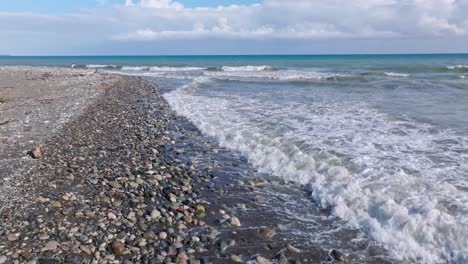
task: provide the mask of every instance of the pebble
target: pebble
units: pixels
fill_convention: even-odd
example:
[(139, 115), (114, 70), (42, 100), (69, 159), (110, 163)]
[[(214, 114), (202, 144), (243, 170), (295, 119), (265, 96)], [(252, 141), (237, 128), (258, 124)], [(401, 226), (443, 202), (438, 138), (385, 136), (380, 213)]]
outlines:
[(159, 233), (158, 237), (163, 240), (167, 238), (168, 234), (165, 232), (163, 231)]
[(235, 255), (231, 255), (230, 258), (233, 262), (238, 263), (242, 263), (242, 258), (239, 256)]
[(117, 255), (122, 255), (124, 253), (125, 249), (125, 245), (123, 243), (116, 241), (112, 243), (111, 248), (113, 253)]
[(177, 256), (178, 259), (183, 261), (187, 261), (189, 259), (185, 252), (180, 252)]
[(159, 210), (155, 209), (151, 212), (151, 218), (154, 219), (159, 219), (157, 218), (161, 217), (161, 212)]
[(7, 241), (14, 242), (12, 241), (17, 241), (19, 238), (20, 237), (16, 234), (12, 234), (14, 235), (8, 235), (7, 239), (9, 240)]
[(58, 201), (54, 201), (56, 202), (52, 202), (51, 207), (56, 208), (61, 208), (62, 206), (62, 204)]
[(139, 247), (145, 247), (147, 245), (147, 241), (144, 239), (142, 239), (138, 244)]
[(259, 234), (263, 237), (266, 238), (270, 238), (274, 236), (276, 234), (275, 230), (267, 228), (262, 228), (259, 230)]
[(154, 239), (156, 237), (154, 232), (152, 231), (146, 231), (143, 236), (145, 239), (150, 240)]
[(89, 210), (85, 210), (84, 213), (85, 216), (88, 217), (93, 217), (94, 216), (94, 212)]
[(114, 213), (110, 212), (107, 214), (107, 216), (108, 218), (112, 220), (118, 219), (117, 218), (117, 217)]
[(196, 212), (202, 213), (206, 213), (205, 207), (201, 205), (197, 205), (195, 209), (196, 209)]
[(42, 158), (42, 152), (40, 147), (37, 146), (35, 147), (31, 150), (31, 155), (34, 159), (38, 159)]
[(261, 256), (257, 256), (256, 259), (255, 259), (258, 264), (270, 264), (271, 262), (267, 259)]
[(297, 253), (298, 254), (302, 252), (303, 251), (291, 245), (288, 245), (288, 250), (289, 250), (294, 253)]
[(41, 240), (46, 240), (50, 238), (50, 236), (46, 234), (42, 235), (38, 238)]
[(92, 254), (92, 250), (88, 247), (83, 245), (81, 246), (80, 247), (81, 251), (82, 251), (88, 255), (91, 255)]
[(58, 248), (60, 244), (56, 241), (52, 240), (48, 242), (45, 245), (44, 249), (47, 251), (52, 251)]
[(240, 227), (241, 225), (240, 220), (236, 217), (231, 217), (231, 225), (232, 225)]
[(3, 264), (7, 262), (7, 260), (8, 260), (6, 256), (0, 256), (0, 264)]

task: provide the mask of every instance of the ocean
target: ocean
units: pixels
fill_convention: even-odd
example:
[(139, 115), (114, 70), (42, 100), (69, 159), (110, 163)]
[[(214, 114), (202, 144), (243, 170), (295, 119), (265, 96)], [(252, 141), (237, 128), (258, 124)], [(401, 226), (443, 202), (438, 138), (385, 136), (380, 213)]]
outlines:
[(331, 214), (348, 227), (356, 228), (364, 236), (383, 246), (393, 258), (403, 261), (427, 263), (468, 263), (468, 54), (434, 55), (378, 55), (210, 56), (127, 56), (97, 57), (0, 57), (0, 65), (33, 65), (94, 68), (103, 71), (153, 78), (164, 91), (164, 97), (178, 114), (187, 118), (204, 134), (215, 139), (220, 145), (243, 155), (258, 172), (310, 190), (309, 202), (323, 208), (330, 208)]

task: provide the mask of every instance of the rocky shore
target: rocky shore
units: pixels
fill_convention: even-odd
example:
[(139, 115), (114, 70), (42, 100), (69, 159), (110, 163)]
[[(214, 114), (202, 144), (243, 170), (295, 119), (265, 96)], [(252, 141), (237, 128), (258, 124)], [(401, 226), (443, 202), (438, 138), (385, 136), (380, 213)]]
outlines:
[[(351, 263), (352, 257), (289, 234), (278, 213), (262, 205), (269, 197), (256, 193), (268, 184), (264, 179), (236, 177), (234, 168), (249, 166), (245, 160), (217, 146), (208, 139), (200, 142), (201, 134), (188, 121), (175, 115), (161, 96), (159, 88), (149, 81), (136, 77), (113, 77), (111, 85), (106, 86), (86, 108), (30, 154), (38, 164), (31, 170), (27, 170), (23, 179), (29, 179), (36, 184), (30, 196), (34, 198), (28, 206), (6, 208), (0, 214), (0, 263), (276, 263)], [(375, 263), (384, 263), (383, 259), (375, 257)]]
[(35, 166), (39, 164), (36, 160), (30, 158), (27, 154), (33, 147), (41, 145), (44, 141), (60, 130), (71, 118), (80, 114), (102, 92), (104, 88), (112, 84), (116, 77), (107, 74), (97, 73), (93, 70), (75, 70), (63, 68), (14, 66), (1, 66), (0, 72), (0, 213), (8, 207), (22, 208), (28, 205), (29, 201), (34, 199), (34, 188), (41, 179), (37, 177), (30, 178), (28, 170), (34, 170)]

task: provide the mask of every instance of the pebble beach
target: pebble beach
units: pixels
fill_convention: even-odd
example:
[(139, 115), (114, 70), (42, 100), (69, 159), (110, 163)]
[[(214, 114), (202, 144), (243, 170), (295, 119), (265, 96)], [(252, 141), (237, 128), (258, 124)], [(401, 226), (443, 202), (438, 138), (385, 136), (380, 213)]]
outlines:
[[(0, 80), (1, 92), (10, 97), (0, 105), (0, 116), (2, 139), (2, 205), (0, 213), (0, 263), (262, 263), (351, 263), (353, 258), (337, 249), (324, 247), (288, 232), (287, 224), (279, 213), (264, 205), (270, 198), (261, 190), (269, 183), (261, 177), (246, 179), (234, 175), (239, 167), (251, 167), (248, 163), (238, 155), (220, 147), (211, 139), (203, 136), (189, 121), (176, 115), (163, 98), (157, 84), (141, 77), (122, 76), (76, 69), (19, 67), (2, 67), (0, 71), (1, 76), (12, 76), (21, 80), (8, 84), (5, 77)], [(39, 115), (25, 123), (25, 111), (8, 111), (8, 109), (31, 109), (45, 94), (48, 100)], [(25, 101), (23, 97), (14, 93), (22, 83), (28, 83), (29, 87), (49, 87)], [(376, 254), (365, 263), (386, 263)], [(53, 113), (68, 117), (62, 120), (57, 118)], [(29, 75), (38, 77), (23, 80)], [(314, 207), (318, 213), (328, 214)], [(203, 162), (196, 162), (202, 157)]]

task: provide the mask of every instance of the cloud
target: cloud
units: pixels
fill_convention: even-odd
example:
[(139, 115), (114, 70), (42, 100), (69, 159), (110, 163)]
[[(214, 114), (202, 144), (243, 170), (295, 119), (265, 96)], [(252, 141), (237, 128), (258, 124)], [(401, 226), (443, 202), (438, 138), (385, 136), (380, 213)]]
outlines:
[[(53, 15), (22, 13), (0, 13), (0, 34), (10, 40), (0, 44), (0, 48), (6, 51), (25, 46), (24, 50), (30, 50), (26, 43), (42, 44), (45, 49), (65, 49), (64, 45), (94, 45), (121, 46), (130, 43), (158, 43), (166, 41), (200, 41), (205, 40), (207, 44), (214, 39), (232, 41), (266, 41), (272, 43), (279, 41), (302, 42), (307, 41), (338, 40), (342, 42), (359, 39), (390, 40), (416, 38), (425, 40), (421, 45), (439, 38), (451, 39), (468, 36), (468, 0), (297, 0), (293, 1), (281, 0), (264, 0), (257, 4), (189, 8), (176, 1), (170, 0), (120, 0), (122, 4), (83, 10), (76, 14)], [(451, 45), (448, 39), (446, 47)]]
[(133, 13), (138, 13), (147, 20), (137, 19), (138, 28), (115, 35), (112, 39), (121, 40), (127, 40), (148, 41), (166, 39), (189, 39), (213, 37), (217, 38), (268, 39), (293, 39), (336, 38), (348, 37), (353, 38), (427, 36), (464, 35), (468, 33), (466, 22), (468, 15), (468, 10), (459, 13), (459, 9), (466, 5), (467, 0), (335, 0), (331, 1), (305, 0), (288, 1), (280, 0), (266, 0), (259, 4), (223, 6), (215, 8), (185, 8), (180, 3), (169, 0), (142, 0), (135, 6), (131, 6)]
[[(180, 3), (175, 1), (169, 0), (140, 0), (138, 6), (145, 8), (166, 9), (174, 9), (179, 10), (185, 7)], [(134, 6), (134, 4), (132, 0), (125, 0), (125, 6)]]

